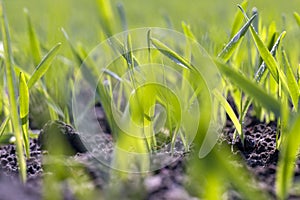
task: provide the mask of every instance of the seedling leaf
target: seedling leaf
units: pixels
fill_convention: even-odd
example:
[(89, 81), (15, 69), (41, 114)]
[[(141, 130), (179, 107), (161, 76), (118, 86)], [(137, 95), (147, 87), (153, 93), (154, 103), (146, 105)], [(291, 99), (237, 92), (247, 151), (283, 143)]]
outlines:
[(293, 13), (293, 14), (296, 21), (300, 28), (300, 15), (296, 12)]
[(110, 0), (98, 0), (96, 1), (98, 6), (101, 23), (102, 26), (107, 37), (108, 35), (108, 37), (112, 36), (113, 30), (113, 25), (112, 25), (115, 20), (114, 21), (114, 17), (113, 10), (112, 11)]
[[(270, 51), (268, 49), (264, 44), (255, 30), (253, 26), (250, 26), (250, 30), (256, 46), (262, 58), (269, 70), (272, 75), (278, 84), (280, 79), (282, 85), (286, 92), (287, 91), (290, 95), (290, 92), (287, 85), (287, 79), (283, 72), (281, 70), (278, 64), (275, 59), (272, 55)], [(239, 6), (239, 7), (247, 20), (248, 20), (248, 18), (245, 12), (242, 7)], [(284, 30), (282, 34), (284, 34), (285, 36), (286, 32)]]
[[(238, 10), (235, 14), (234, 21), (232, 26), (231, 35), (230, 33), (230, 38), (234, 38), (233, 37), (239, 30), (243, 23), (243, 14)], [(248, 1), (246, 0), (242, 2), (241, 5), (245, 11), (248, 6)]]
[(6, 117), (4, 121), (2, 123), (0, 127), (0, 138), (1, 138), (8, 123), (10, 119), (9, 115), (8, 117)]
[[(256, 82), (263, 82), (267, 76), (266, 69), (266, 63), (264, 62), (263, 61), (259, 68), (255, 74), (254, 78)], [(252, 102), (252, 98), (248, 96), (243, 106), (242, 112), (240, 118), (240, 120), (244, 121), (243, 120)], [(271, 50), (271, 55), (275, 57), (278, 47), (281, 41), (285, 35), (285, 34), (282, 33), (278, 38), (277, 40), (273, 46)]]
[(27, 84), (29, 89), (45, 74), (49, 68), (51, 63), (55, 57), (58, 52), (59, 49), (61, 45), (61, 43), (58, 43), (47, 53), (40, 63), (36, 68), (29, 80)]
[(20, 168), (20, 177), (23, 182), (27, 181), (26, 180), (26, 164), (23, 152), (23, 144), (22, 140), (23, 140), (21, 132), (21, 129), (19, 121), (16, 98), (16, 92), (15, 88), (13, 64), (12, 50), (9, 29), (4, 4), (2, 0), (0, 0), (0, 22), (2, 34), (3, 44), (4, 49), (5, 65), (7, 83), (10, 109), (11, 113), (11, 119), (14, 132), (16, 139), (16, 144), (17, 156), (18, 164)]
[(242, 131), (242, 127), (237, 117), (232, 108), (225, 98), (224, 98), (222, 94), (216, 90), (214, 90), (213, 93), (214, 95), (224, 108), (226, 112), (230, 118), (236, 128), (237, 131), (240, 136), (242, 141), (243, 141)]
[(124, 7), (122, 3), (118, 3), (117, 8), (118, 8), (118, 12), (121, 20), (123, 31), (129, 30), (128, 29), (128, 28), (125, 12)]
[(191, 30), (190, 26), (184, 22), (182, 22), (182, 25), (183, 31), (185, 35), (186, 36), (190, 38), (195, 41), (197, 41), (196, 37), (195, 36)]
[(182, 66), (184, 68), (190, 69), (194, 69), (190, 63), (175, 52), (172, 50), (167, 46), (160, 41), (154, 38), (152, 38), (150, 39), (153, 45), (163, 54), (169, 58), (174, 62), (180, 66)]
[(74, 55), (78, 65), (81, 66), (82, 62), (83, 64), (83, 59), (79, 53), (77, 52), (70, 39), (66, 31), (62, 28), (61, 29), (61, 30), (69, 45), (73, 54)]
[[(260, 82), (262, 78), (262, 77), (265, 73), (264, 74), (266, 67), (266, 63), (264, 62), (263, 61), (259, 68), (255, 74), (255, 80), (258, 82)], [(285, 36), (285, 32), (282, 32), (276, 41), (272, 48), (270, 52), (273, 57), (275, 57), (277, 50), (281, 41)]]
[(41, 55), (41, 51), (39, 41), (36, 35), (36, 33), (33, 26), (27, 9), (24, 9), (24, 12), (27, 20), (28, 28), (28, 32), (30, 44), (31, 51), (33, 58), (34, 64), (36, 67), (39, 63), (42, 57)]
[(294, 108), (295, 111), (299, 110), (298, 109), (299, 96), (300, 94), (299, 89), (296, 78), (295, 77), (289, 62), (286, 54), (284, 50), (282, 50), (282, 52), (284, 63), (286, 67), (287, 82), (289, 89), (291, 98)]
[(276, 178), (276, 187), (277, 197), (282, 200), (287, 198), (289, 190), (292, 184), (293, 178), (294, 168), (294, 164), (296, 160), (298, 153), (300, 142), (300, 137), (299, 133), (300, 125), (300, 116), (298, 116), (293, 125), (290, 131), (286, 136), (287, 136), (283, 142), (282, 149), (280, 154), (280, 158), (277, 171)]
[(222, 58), (225, 61), (227, 61), (231, 56), (238, 45), (241, 41), (241, 40), (247, 31), (252, 22), (256, 16), (255, 14), (254, 16), (252, 16), (250, 20), (247, 21), (243, 27), (239, 30), (225, 47), (219, 54), (218, 57)]
[(27, 157), (31, 156), (30, 155), (29, 151), (30, 151), (29, 143), (28, 124), (29, 106), (29, 93), (25, 78), (24, 74), (21, 72), (19, 76), (19, 100), (20, 116), (22, 127), (24, 142), (25, 149)]
[(281, 106), (279, 102), (271, 96), (269, 95), (256, 84), (240, 74), (236, 71), (219, 60), (215, 59), (215, 62), (218, 67), (218, 68), (224, 75), (226, 77), (237, 86), (242, 89), (245, 93), (257, 100), (262, 106), (271, 111), (277, 116), (280, 116), (281, 108), (280, 109)]

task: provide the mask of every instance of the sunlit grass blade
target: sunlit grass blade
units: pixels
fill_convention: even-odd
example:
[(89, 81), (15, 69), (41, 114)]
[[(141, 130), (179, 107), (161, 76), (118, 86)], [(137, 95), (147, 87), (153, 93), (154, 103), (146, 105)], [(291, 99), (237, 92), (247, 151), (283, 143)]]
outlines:
[[(232, 26), (231, 35), (230, 33), (230, 38), (233, 38), (234, 36), (239, 30), (243, 23), (243, 14), (238, 10), (235, 14), (234, 21)], [(241, 3), (241, 8), (242, 6), (244, 10), (246, 10), (248, 6), (248, 0), (246, 0)]]
[(296, 21), (300, 28), (300, 15), (296, 12), (293, 13), (293, 14)]
[(190, 26), (184, 22), (181, 23), (183, 31), (185, 35), (186, 36), (195, 41), (197, 41), (196, 37), (195, 36), (191, 30)]
[(39, 40), (38, 39), (34, 28), (32, 24), (31, 17), (30, 19), (29, 13), (27, 9), (24, 9), (25, 16), (27, 21), (28, 29), (28, 33), (30, 45), (30, 48), (34, 63), (34, 64), (36, 67), (39, 63), (42, 57)]
[[(256, 72), (254, 77), (255, 81), (259, 83), (260, 82), (264, 82), (267, 76), (266, 69), (266, 64), (267, 63), (263, 62), (262, 63)], [(248, 110), (252, 102), (252, 98), (251, 97), (247, 97), (244, 104), (243, 105), (241, 116), (240, 115), (240, 120), (243, 121), (244, 117), (245, 117)], [(277, 50), (281, 42), (285, 35), (283, 32), (278, 38), (272, 48), (271, 51), (272, 56), (274, 56), (275, 58)]]
[[(283, 88), (290, 94), (287, 83), (287, 79), (285, 75), (280, 68), (277, 62), (263, 42), (255, 30), (253, 26), (250, 26), (250, 31), (260, 55), (268, 68), (270, 72), (278, 84), (280, 79)], [(248, 18), (244, 10), (239, 5), (239, 7), (244, 14), (246, 19), (248, 20)], [(282, 34), (286, 34), (285, 30)]]
[(214, 90), (213, 93), (214, 95), (224, 108), (226, 112), (230, 118), (234, 125), (237, 131), (241, 138), (241, 141), (245, 141), (244, 140), (242, 132), (242, 128), (241, 124), (238, 119), (232, 108), (225, 98), (224, 98), (222, 94), (216, 90)]
[(9, 115), (8, 117), (5, 118), (0, 127), (0, 138), (1, 138), (5, 130), (6, 126), (7, 126), (10, 119)]
[(19, 74), (22, 73), (25, 77), (26, 81), (27, 80), (30, 78), (30, 74), (28, 73), (23, 69), (15, 64), (14, 65), (14, 70), (15, 74)]
[(29, 137), (28, 130), (29, 125), (28, 121), (29, 111), (29, 93), (25, 77), (23, 73), (20, 73), (19, 78), (19, 102), (20, 116), (22, 127), (24, 143), (26, 154), (27, 157), (30, 157)]
[(195, 68), (191, 66), (191, 65), (187, 60), (180, 56), (175, 52), (172, 50), (167, 46), (160, 41), (156, 39), (151, 37), (150, 39), (152, 44), (163, 54), (169, 58), (173, 61), (180, 66), (185, 67), (183, 68), (191, 69), (195, 70)]
[(296, 161), (299, 150), (300, 140), (299, 129), (300, 131), (300, 116), (298, 116), (296, 120), (295, 120), (291, 129), (287, 135), (286, 133), (287, 136), (283, 142), (282, 149), (280, 153), (280, 157), (276, 176), (276, 191), (278, 199), (283, 200), (287, 198), (288, 194), (289, 191), (292, 184), (295, 165), (295, 161)]
[(44, 56), (42, 60), (36, 68), (32, 75), (28, 81), (27, 85), (29, 89), (46, 73), (49, 68), (51, 64), (51, 63), (55, 57), (58, 52), (59, 49), (61, 45), (61, 43), (58, 43)]
[(103, 28), (106, 35), (108, 37), (112, 36), (113, 32), (113, 28), (115, 19), (114, 18), (114, 14), (111, 5), (111, 1), (109, 0), (96, 0), (96, 1), (98, 8), (101, 22), (102, 28)]
[[(291, 93), (289, 89), (286, 76), (280, 68), (277, 62), (271, 53), (263, 43), (253, 28), (251, 26), (251, 32), (254, 39), (259, 52), (261, 56), (273, 77), (276, 81), (278, 84), (280, 79), (280, 83), (285, 91), (291, 96)], [(285, 34), (285, 32), (282, 33)]]
[(227, 78), (234, 84), (238, 87), (242, 89), (246, 94), (252, 97), (258, 102), (265, 108), (273, 112), (276, 116), (280, 116), (281, 108), (280, 109), (281, 106), (279, 102), (271, 96), (269, 95), (256, 84), (240, 74), (240, 73), (228, 66), (224, 63), (216, 59), (215, 58), (215, 62), (218, 67), (218, 68), (226, 78)]
[(231, 56), (245, 34), (250, 26), (252, 22), (256, 16), (257, 15), (255, 15), (251, 17), (245, 24), (234, 36), (221, 52), (219, 53), (218, 57), (222, 58), (225, 61), (227, 61)]
[(251, 32), (256, 45), (259, 51), (261, 56), (269, 70), (272, 75), (277, 82), (279, 81), (279, 77), (277, 69), (280, 68), (276, 66), (278, 65), (276, 62), (275, 58), (271, 55), (270, 51), (269, 51), (253, 28), (251, 26)]
[(298, 109), (299, 96), (300, 96), (299, 88), (295, 76), (291, 67), (288, 59), (286, 54), (284, 50), (282, 50), (282, 54), (285, 66), (286, 66), (286, 70), (287, 82), (289, 89), (291, 98), (294, 108), (295, 111), (299, 110)]
[(18, 108), (16, 100), (16, 93), (17, 93), (15, 85), (14, 77), (15, 77), (13, 69), (13, 60), (11, 43), (9, 29), (7, 20), (3, 1), (1, 0), (0, 3), (0, 20), (4, 50), (6, 77), (7, 85), (8, 89), (9, 103), (11, 115), (11, 119), (14, 132), (16, 139), (16, 145), (17, 157), (19, 168), (19, 172), (21, 180), (24, 182), (26, 181), (26, 164), (23, 149), (23, 143), (22, 132), (19, 121)]
[[(261, 82), (259, 81), (264, 80), (265, 76), (264, 77), (263, 79), (263, 75), (265, 75), (266, 65), (265, 61), (264, 63), (263, 61), (259, 68), (255, 74), (255, 77), (254, 77), (257, 82)], [(277, 39), (270, 52), (273, 57), (277, 56), (276, 55), (276, 53), (281, 42), (284, 37), (285, 37), (286, 33), (287, 32), (282, 32), (278, 38)]]

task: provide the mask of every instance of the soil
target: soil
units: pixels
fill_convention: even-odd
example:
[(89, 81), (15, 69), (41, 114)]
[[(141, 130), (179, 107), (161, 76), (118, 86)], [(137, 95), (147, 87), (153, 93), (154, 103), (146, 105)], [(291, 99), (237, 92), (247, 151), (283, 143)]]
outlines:
[[(275, 177), (279, 153), (276, 149), (276, 123), (272, 122), (268, 124), (261, 122), (255, 118), (248, 116), (245, 125), (245, 145), (243, 146), (240, 138), (233, 138), (234, 129), (231, 121), (227, 121), (220, 139), (220, 143), (231, 145), (233, 155), (241, 155), (244, 159), (249, 170), (253, 173), (262, 189), (267, 191), (273, 196), (275, 196)], [(37, 139), (30, 139), (31, 158), (27, 160), (27, 171), (28, 179), (25, 185), (18, 180), (18, 171), (15, 146), (11, 145), (0, 146), (0, 200), (11, 200), (26, 199), (35, 200), (42, 199), (43, 178), (50, 176), (45, 171), (45, 164), (42, 164), (42, 158), (49, 152), (41, 149), (44, 143)], [(120, 196), (105, 196), (109, 199), (159, 199), (181, 200), (190, 199), (198, 199), (189, 194), (184, 186), (187, 180), (186, 171), (186, 164), (189, 156), (183, 152), (177, 152), (179, 156), (174, 162), (167, 166), (146, 175), (140, 182), (132, 181), (121, 189), (122, 193)], [(95, 161), (89, 153), (79, 148), (79, 150), (75, 148), (75, 152), (64, 155), (63, 156), (83, 165), (85, 169), (88, 173), (94, 187), (101, 191), (105, 190), (110, 187), (107, 183), (108, 179), (108, 172), (102, 167), (100, 171)], [(110, 156), (113, 146), (113, 138), (109, 133), (100, 138), (95, 138), (99, 144), (96, 151), (101, 151), (101, 153)], [(77, 199), (71, 190), (64, 189), (64, 199)], [(72, 133), (70, 137), (74, 139), (76, 132), (71, 127), (66, 125), (63, 134), (67, 135), (70, 129)], [(295, 170), (295, 180), (300, 177), (300, 161), (298, 161)], [(104, 116), (100, 109), (98, 122), (101, 124), (105, 124)], [(228, 199), (239, 199), (239, 195), (229, 195)], [(291, 194), (289, 199), (300, 199), (296, 194)], [(63, 127), (64, 123), (58, 123)], [(109, 127), (105, 129), (109, 132)]]

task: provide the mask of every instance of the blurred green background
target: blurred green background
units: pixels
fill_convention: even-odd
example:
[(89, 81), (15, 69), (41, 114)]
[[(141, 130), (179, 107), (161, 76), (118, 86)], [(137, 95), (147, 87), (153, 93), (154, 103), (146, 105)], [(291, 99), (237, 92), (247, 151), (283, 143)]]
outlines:
[[(102, 41), (105, 37), (101, 27), (99, 11), (97, 0), (2, 0), (5, 2), (11, 33), (11, 38), (13, 45), (13, 52), (16, 64), (31, 74), (35, 67), (32, 61), (32, 58), (28, 34), (28, 29), (24, 9), (28, 10), (42, 48), (43, 55), (58, 42), (62, 42), (62, 47), (59, 54), (65, 60), (56, 60), (47, 74), (45, 78), (51, 80), (47, 86), (51, 95), (58, 104), (63, 108), (68, 102), (67, 92), (68, 84), (66, 76), (71, 75), (75, 65), (75, 60), (60, 28), (64, 28), (68, 34), (73, 45), (87, 53)], [(122, 31), (122, 27), (118, 13), (118, 5), (122, 4), (124, 8), (128, 24), (129, 29), (145, 27), (158, 27), (171, 28), (182, 32), (181, 25), (182, 21), (188, 23), (201, 45), (212, 55), (216, 55), (229, 40), (235, 13), (238, 11), (237, 4), (242, 3), (242, 0), (212, 0), (206, 1), (202, 0), (172, 0), (168, 1), (154, 0), (111, 0), (112, 7), (114, 12), (114, 18), (112, 21), (113, 33), (117, 33)], [(255, 6), (258, 10), (260, 23), (266, 28), (275, 20), (278, 32), (287, 31), (287, 35), (284, 41), (288, 53), (292, 59), (291, 62), (293, 66), (297, 66), (300, 59), (300, 55), (297, 55), (300, 47), (295, 46), (295, 39), (299, 37), (299, 28), (293, 16), (293, 11), (300, 13), (299, 0), (290, 0), (286, 3), (282, 1), (266, 0), (249, 0), (248, 12), (249, 16)]]
[[(21, 41), (26, 41), (26, 26), (23, 9), (26, 7), (29, 11), (40, 38), (45, 45), (52, 45), (58, 41), (64, 41), (59, 27), (64, 27), (71, 37), (72, 40), (83, 43), (86, 48), (91, 48), (101, 40), (99, 36), (100, 28), (97, 5), (95, 0), (6, 0), (5, 2), (7, 7), (9, 20), (12, 31), (14, 33), (13, 42), (27, 46)], [(112, 0), (112, 4), (116, 10), (116, 4), (123, 3), (128, 21), (129, 28), (145, 27), (149, 26), (162, 27), (169, 27), (166, 18), (169, 18), (174, 29), (180, 30), (182, 21), (189, 23), (199, 39), (202, 37), (208, 37), (217, 43), (227, 41), (233, 20), (234, 14), (237, 9), (237, 4), (242, 2), (237, 0), (211, 0), (207, 1), (199, 0), (172, 0), (168, 1), (154, 0)], [(294, 11), (300, 12), (299, 0), (281, 1), (277, 0), (253, 0), (249, 2), (249, 9), (257, 6), (259, 13), (263, 18), (262, 22), (268, 24), (275, 19), (278, 24), (283, 24), (283, 16), (288, 20), (293, 20), (292, 15)], [(116, 21), (111, 23), (119, 23), (119, 19), (116, 15)], [(119, 30), (115, 30), (115, 32), (121, 31), (121, 25)]]

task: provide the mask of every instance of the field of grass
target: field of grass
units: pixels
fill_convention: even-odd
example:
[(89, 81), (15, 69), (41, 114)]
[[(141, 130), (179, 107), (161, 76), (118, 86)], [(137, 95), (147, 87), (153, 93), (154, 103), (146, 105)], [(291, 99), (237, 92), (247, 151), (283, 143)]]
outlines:
[[(181, 141), (185, 153), (190, 153), (190, 160), (188, 164), (188, 176), (192, 182), (187, 188), (194, 195), (208, 199), (219, 199), (228, 188), (233, 187), (246, 199), (261, 199), (270, 198), (268, 193), (244, 181), (250, 174), (246, 167), (238, 167), (227, 159), (231, 157), (230, 146), (213, 148), (217, 140), (206, 141), (208, 133), (213, 137), (220, 133), (227, 113), (227, 120), (232, 122), (235, 129), (234, 136), (240, 139), (243, 146), (245, 141), (245, 118), (248, 114), (266, 124), (273, 121), (276, 125), (276, 147), (280, 154), (276, 175), (275, 194), (278, 199), (286, 199), (293, 185), (294, 165), (298, 158), (300, 118), (299, 104), (300, 90), (300, 11), (299, 2), (292, 0), (287, 3), (270, 1), (227, 1), (221, 0), (203, 1), (189, 0), (185, 1), (133, 0), (70, 0), (58, 1), (16, 0), (8, 1), (2, 0), (0, 24), (3, 48), (1, 55), (1, 64), (0, 75), (4, 78), (0, 85), (1, 96), (0, 110), (1, 116), (0, 139), (14, 134), (21, 180), (26, 181), (26, 159), (29, 155), (29, 139), (37, 136), (30, 130), (41, 129), (48, 120), (61, 120), (75, 126), (79, 132), (84, 132), (90, 119), (89, 110), (94, 108), (95, 104), (101, 103), (115, 143), (113, 162), (108, 165), (117, 171), (112, 170), (111, 176), (120, 178), (120, 182), (130, 180), (130, 176), (125, 172), (137, 172), (144, 174), (152, 169), (150, 155), (155, 155), (160, 149), (161, 143), (170, 143), (170, 150), (172, 157), (177, 139)], [(52, 177), (46, 180), (49, 187), (58, 180)], [(145, 28), (119, 34), (123, 31), (137, 28)], [(83, 103), (79, 97), (82, 93), (86, 95)], [(88, 134), (95, 134), (92, 124)], [(56, 173), (60, 174), (61, 166), (57, 165)], [(137, 49), (138, 45), (144, 45), (142, 50)], [(132, 162), (137, 166), (132, 171)], [(148, 27), (160, 27), (166, 29), (150, 28)], [(90, 90), (95, 93), (91, 97)], [(224, 181), (231, 186), (224, 185)], [(64, 148), (57, 150), (63, 152)]]

